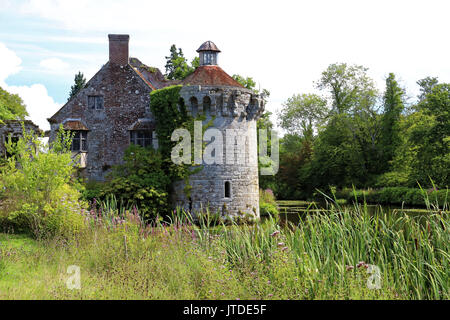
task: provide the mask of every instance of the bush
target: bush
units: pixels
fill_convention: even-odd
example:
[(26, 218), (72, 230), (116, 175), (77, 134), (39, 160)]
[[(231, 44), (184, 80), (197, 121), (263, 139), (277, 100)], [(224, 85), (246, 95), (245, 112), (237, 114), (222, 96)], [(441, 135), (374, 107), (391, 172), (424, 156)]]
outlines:
[(277, 205), (275, 197), (271, 189), (267, 189), (265, 190), (260, 190), (260, 216), (270, 216), (274, 218), (278, 219), (279, 215), (279, 211)]
[(165, 173), (164, 168), (170, 166), (169, 160), (163, 160), (162, 154), (150, 148), (145, 148), (132, 144), (126, 149), (124, 157), (124, 163), (114, 167), (109, 180), (103, 187), (100, 193), (100, 198), (105, 199), (112, 195), (121, 203), (125, 204), (127, 207), (134, 206), (138, 208), (143, 218), (146, 220), (156, 217), (158, 215), (162, 216), (170, 213), (169, 200), (169, 189), (171, 182), (170, 177)]
[(80, 231), (83, 226), (83, 218), (80, 213), (85, 204), (79, 201), (81, 195), (73, 178), (74, 172), (73, 160), (71, 156), (70, 148), (71, 136), (60, 130), (57, 138), (51, 148), (43, 143), (35, 134), (24, 130), (22, 138), (14, 145), (9, 141), (6, 145), (8, 152), (14, 155), (7, 160), (7, 164), (1, 168), (0, 179), (3, 201), (2, 215), (3, 224), (6, 221), (20, 231), (31, 232), (37, 237), (52, 235), (61, 235), (66, 236)]

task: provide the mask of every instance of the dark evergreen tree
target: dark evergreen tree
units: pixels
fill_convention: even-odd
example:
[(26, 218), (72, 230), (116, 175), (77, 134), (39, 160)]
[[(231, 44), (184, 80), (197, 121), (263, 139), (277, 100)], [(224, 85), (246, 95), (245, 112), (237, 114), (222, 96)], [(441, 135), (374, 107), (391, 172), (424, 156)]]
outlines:
[(170, 49), (170, 55), (165, 57), (167, 61), (165, 67), (166, 71), (165, 75), (167, 79), (174, 80), (182, 80), (185, 78), (195, 70), (195, 68), (199, 66), (199, 58), (197, 57), (192, 60), (191, 65), (189, 65), (186, 58), (185, 58), (181, 48), (178, 48), (173, 44)]
[(404, 91), (398, 84), (393, 73), (390, 73), (386, 81), (386, 89), (383, 98), (384, 113), (383, 113), (381, 121), (381, 139), (382, 163), (383, 167), (381, 171), (385, 171), (389, 169), (389, 163), (393, 158), (395, 154), (395, 151), (401, 143), (400, 136), (401, 135), (399, 123), (401, 115), (404, 109)]
[(75, 75), (74, 82), (75, 82), (73, 86), (71, 86), (71, 90), (69, 96), (68, 101), (72, 99), (85, 85), (86, 84), (86, 80), (84, 77), (83, 73), (79, 72)]

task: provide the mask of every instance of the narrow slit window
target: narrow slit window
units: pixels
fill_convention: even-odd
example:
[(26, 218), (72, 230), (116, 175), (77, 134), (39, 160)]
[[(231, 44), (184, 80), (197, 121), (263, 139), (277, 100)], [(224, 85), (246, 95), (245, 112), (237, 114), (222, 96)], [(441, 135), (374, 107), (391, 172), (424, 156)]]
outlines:
[(231, 196), (231, 183), (228, 181), (226, 181), (225, 184), (225, 198), (230, 198)]

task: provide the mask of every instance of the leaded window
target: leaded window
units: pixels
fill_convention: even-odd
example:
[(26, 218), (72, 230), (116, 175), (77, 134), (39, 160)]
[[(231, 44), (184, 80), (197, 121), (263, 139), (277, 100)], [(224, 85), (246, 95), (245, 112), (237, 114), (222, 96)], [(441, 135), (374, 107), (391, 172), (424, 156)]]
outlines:
[(103, 96), (88, 96), (88, 108), (91, 109), (96, 110), (100, 110), (104, 108), (104, 101)]
[(71, 150), (75, 152), (80, 152), (78, 151), (86, 152), (87, 150), (87, 131), (72, 131), (74, 135), (73, 136), (72, 141)]
[(147, 147), (152, 146), (152, 132), (149, 130), (132, 130), (134, 131), (130, 131), (130, 143), (131, 143), (142, 146), (143, 147)]

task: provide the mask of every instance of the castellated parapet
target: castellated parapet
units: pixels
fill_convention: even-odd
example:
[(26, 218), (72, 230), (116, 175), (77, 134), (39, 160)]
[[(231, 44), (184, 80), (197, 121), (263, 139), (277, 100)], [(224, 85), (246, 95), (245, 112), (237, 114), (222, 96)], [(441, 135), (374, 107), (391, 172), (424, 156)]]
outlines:
[[(264, 110), (264, 101), (261, 96), (243, 87), (231, 86), (187, 85), (181, 89), (180, 94), (188, 112), (194, 117), (204, 115), (203, 125), (205, 126), (212, 121), (212, 125), (207, 130), (212, 128), (217, 129), (222, 134), (223, 142), (223, 155), (221, 163), (206, 164), (203, 159), (202, 170), (190, 176), (189, 183), (192, 188), (188, 196), (184, 191), (185, 181), (180, 181), (174, 184), (174, 199), (177, 205), (193, 211), (203, 211), (208, 207), (211, 213), (218, 212), (222, 215), (236, 215), (240, 213), (247, 213), (259, 218), (259, 198), (256, 121)], [(205, 141), (207, 146), (211, 142)]]

